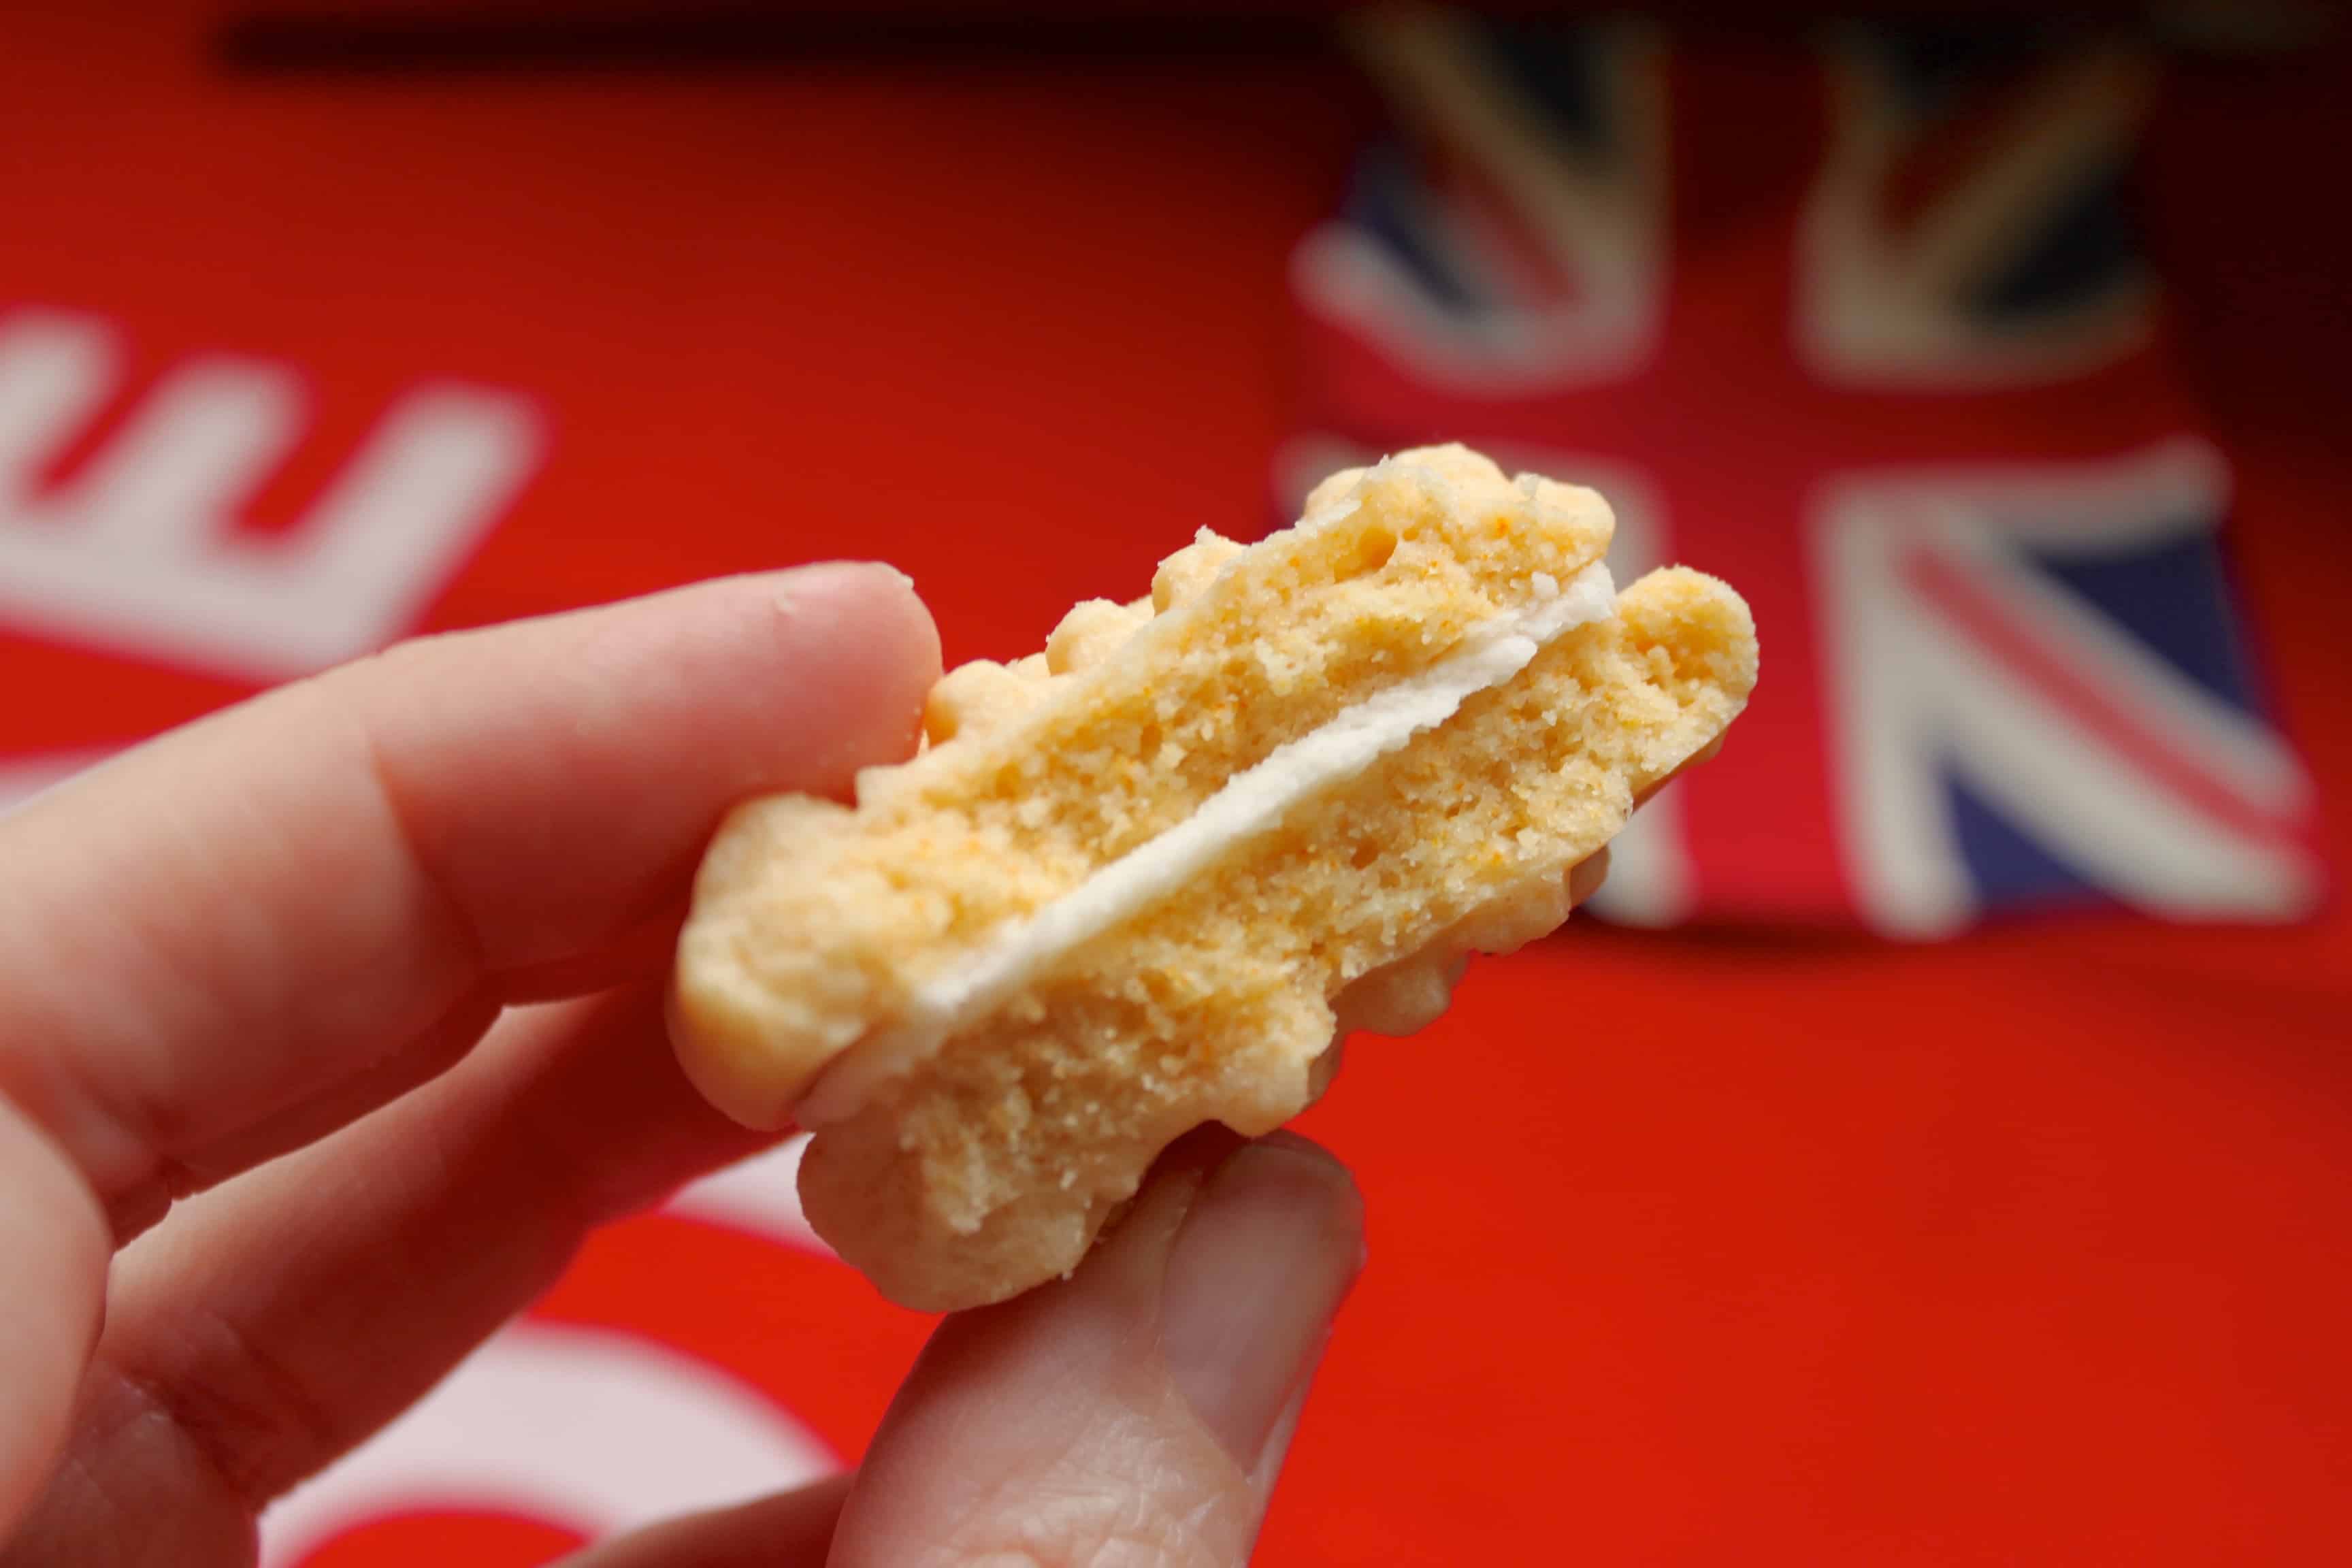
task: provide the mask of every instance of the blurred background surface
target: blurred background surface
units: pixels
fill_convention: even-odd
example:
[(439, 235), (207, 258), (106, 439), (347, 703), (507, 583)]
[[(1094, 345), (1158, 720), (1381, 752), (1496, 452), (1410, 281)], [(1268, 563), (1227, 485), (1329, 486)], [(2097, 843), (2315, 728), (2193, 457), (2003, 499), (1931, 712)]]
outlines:
[[(1609, 492), (1622, 572), (1678, 559), (1729, 577), (1758, 610), (1766, 679), (1723, 757), (1636, 822), (1600, 920), (1466, 980), (1447, 1019), (1412, 1042), (1365, 1041), (1310, 1126), (1362, 1173), (1374, 1256), (1309, 1407), (1263, 1550), (1269, 1563), (2341, 1561), (2352, 1548), (2352, 927), (2330, 890), (2330, 827), (2352, 795), (2345, 679), (2352, 226), (2336, 189), (2352, 55), (2307, 13), (2220, 6), (2048, 19), (1489, 20), (1433, 10), (899, 9), (114, 2), (0, 16), (0, 807), (142, 735), (390, 639), (834, 553), (888, 558), (916, 576), (956, 660), (1034, 648), (1074, 599), (1132, 594), (1197, 527), (1256, 535), (1330, 467), (1438, 437)], [(527, 1564), (614, 1526), (851, 1463), (926, 1329), (823, 1255), (796, 1216), (788, 1148), (598, 1237), (551, 1295), (373, 1447), (278, 1511), (274, 1563)]]

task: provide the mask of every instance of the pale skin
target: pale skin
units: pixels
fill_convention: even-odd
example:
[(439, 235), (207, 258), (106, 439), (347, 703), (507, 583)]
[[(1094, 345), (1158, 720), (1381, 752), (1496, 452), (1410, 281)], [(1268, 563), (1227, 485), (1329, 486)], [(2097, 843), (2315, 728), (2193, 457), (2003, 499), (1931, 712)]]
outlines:
[[(698, 851), (729, 804), (772, 790), (844, 795), (856, 768), (908, 755), (940, 657), (936, 631), (904, 578), (884, 567), (836, 565), (723, 580), (595, 610), (421, 641), (243, 704), (142, 747), (0, 823), (0, 1565), (204, 1568), (252, 1563), (258, 1511), (393, 1417), (553, 1279), (588, 1231), (761, 1145), (698, 1100), (671, 1060), (660, 1017), (666, 964)], [(1364, 1257), (1360, 1204), (1345, 1169), (1311, 1142), (1202, 1132), (1171, 1151), (1123, 1221), (1070, 1279), (942, 1323), (852, 1476), (593, 1545), (569, 1561), (584, 1568), (988, 1563), (1223, 1564), (1245, 1562), (1323, 1342)]]

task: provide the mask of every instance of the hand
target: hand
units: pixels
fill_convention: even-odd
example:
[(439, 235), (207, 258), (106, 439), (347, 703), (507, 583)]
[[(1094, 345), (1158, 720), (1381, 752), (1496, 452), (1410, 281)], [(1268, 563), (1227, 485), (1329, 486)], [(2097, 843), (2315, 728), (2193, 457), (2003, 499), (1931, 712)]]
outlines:
[[(880, 568), (834, 566), (717, 582), (604, 609), (419, 642), (257, 700), (138, 749), (0, 824), (0, 1563), (200, 1568), (251, 1562), (258, 1510), (394, 1416), (553, 1279), (588, 1230), (758, 1146), (695, 1098), (669, 1058), (660, 1018), (667, 960), (698, 850), (727, 805), (760, 791), (845, 792), (857, 766), (904, 757), (939, 662), (935, 630), (901, 577)], [(1346, 1173), (1304, 1141), (1197, 1134), (1170, 1152), (1122, 1223), (1071, 1279), (941, 1324), (854, 1477), (591, 1547), (577, 1560), (601, 1568), (991, 1561), (1214, 1564), (1244, 1560), (1327, 1328), (1360, 1261), (1360, 1211)]]

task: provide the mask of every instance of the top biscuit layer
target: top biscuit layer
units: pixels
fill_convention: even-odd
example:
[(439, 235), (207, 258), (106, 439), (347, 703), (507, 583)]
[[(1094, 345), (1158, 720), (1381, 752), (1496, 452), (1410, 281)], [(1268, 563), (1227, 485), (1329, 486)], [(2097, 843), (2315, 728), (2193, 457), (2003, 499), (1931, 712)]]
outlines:
[(908, 763), (861, 775), (856, 812), (810, 797), (781, 796), (740, 808), (723, 827), (703, 868), (681, 952), (677, 1007), (682, 1053), (699, 1087), (732, 1116), (756, 1126), (782, 1126), (824, 1063), (902, 1007), (915, 981), (1186, 817), (1236, 773), (1370, 695), (1433, 666), (1478, 628), (1526, 608), (1541, 581), (1564, 584), (1603, 555), (1612, 530), (1607, 505), (1593, 492), (1530, 477), (1515, 482), (1463, 447), (1407, 453), (1375, 470), (1337, 475), (1315, 492), (1302, 523), (1248, 550), (1208, 534), (1161, 564), (1149, 602), (1077, 605), (1036, 656), (1008, 668), (980, 660), (949, 673), (926, 711), (927, 751)]

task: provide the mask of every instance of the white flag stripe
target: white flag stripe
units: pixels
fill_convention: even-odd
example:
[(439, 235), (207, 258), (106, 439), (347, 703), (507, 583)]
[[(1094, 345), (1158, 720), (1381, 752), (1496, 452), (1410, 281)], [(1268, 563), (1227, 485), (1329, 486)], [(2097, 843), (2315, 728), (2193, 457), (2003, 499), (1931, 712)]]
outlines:
[(1996, 674), (1965, 647), (1931, 629), (1914, 646), (1923, 686), (1937, 692), (1937, 710), (1952, 766), (2004, 814), (2048, 844), (2061, 845), (2074, 868), (2125, 901), (2156, 915), (2191, 910), (2205, 916), (2284, 918), (2306, 907), (2316, 889), (2312, 869), (2301, 853), (2199, 814), (2062, 713)]
[(1318, 311), (1342, 320), (1409, 363), (1413, 371), (1433, 386), (1489, 393), (1551, 387), (1624, 376), (1638, 366), (1651, 344), (1638, 320), (1583, 308), (1455, 312), (1432, 300), (1418, 279), (1381, 244), (1349, 226), (1333, 224), (1312, 232), (1292, 255), (1291, 279), (1294, 290)]
[(2194, 758), (2201, 769), (2223, 780), (2247, 801), (2285, 819), (2305, 808), (2312, 787), (2298, 760), (2261, 721), (2219, 700), (2059, 587), (1979, 538), (1954, 563), (2020, 607), (2014, 614), (2032, 624), (2037, 638), (2064, 644), (2067, 658), (2080, 674), (2116, 692), (2118, 706), (2126, 706), (2172, 750)]
[(1976, 897), (1925, 730), (1935, 719), (1914, 693), (1923, 683), (1916, 671), (1906, 611), (1888, 556), (1902, 542), (1880, 524), (1882, 513), (1864, 492), (1856, 492), (1828, 515), (1815, 542), (1828, 716), (1832, 725), (1841, 855), (1854, 900), (1871, 921), (1890, 933), (1930, 938), (1957, 930), (1977, 913)]
[[(1577, 384), (1628, 375), (1647, 357), (1661, 332), (1666, 218), (1666, 108), (1663, 47), (1654, 30), (1639, 24), (1613, 25), (1605, 34), (1606, 66), (1591, 74), (1601, 89), (1612, 150), (1605, 160), (1588, 159), (1557, 136), (1543, 113), (1496, 69), (1472, 20), (1408, 12), (1370, 14), (1352, 22), (1348, 34), (1391, 103), (1422, 141), (1475, 168), (1514, 215), (1575, 276), (1577, 297), (1568, 303), (1532, 303), (1502, 289), (1496, 298), (1459, 310), (1439, 301), (1383, 240), (1348, 222), (1326, 224), (1294, 251), (1290, 280), (1301, 302), (1386, 349), (1432, 385), (1485, 393)], [(1421, 243), (1470, 259), (1469, 270), (1492, 279), (1497, 268), (1477, 263), (1484, 246), (1454, 216), (1432, 211), (1421, 220)]]
[(716, 1507), (803, 1485), (838, 1469), (839, 1460), (816, 1436), (756, 1391), (711, 1363), (627, 1333), (521, 1319), (499, 1331), (428, 1394), (362, 1447), (271, 1508), (262, 1522), (263, 1568), (291, 1568), (335, 1536), (370, 1521), (421, 1510), (479, 1510), (520, 1515), (599, 1539), (678, 1513)]
[(2230, 782), (2252, 803), (2286, 816), (2305, 807), (2312, 786), (2298, 760), (2267, 726), (2208, 693), (2019, 558), (2016, 550), (2125, 552), (2213, 538), (2228, 498), (2227, 470), (2218, 453), (2200, 440), (2171, 440), (2113, 463), (2063, 472), (2042, 466), (1986, 464), (1967, 468), (1912, 470), (1843, 481), (1830, 491), (1831, 510), (1860, 500), (1873, 509), (1876, 529), (1943, 552), (1944, 558), (1995, 595), (2024, 606), (2018, 614), (2045, 639), (2063, 642), (2070, 655), (2182, 751)]
[(2164, 741), (2288, 823), (2310, 790), (2297, 761), (2264, 729), (2214, 699), (2053, 584), (2043, 584), (2009, 546), (2096, 543), (2116, 549), (2159, 547), (2212, 525), (2223, 491), (2220, 468), (2202, 444), (2176, 441), (2113, 463), (2055, 471), (2018, 468), (1884, 475), (1832, 486), (1818, 516), (1814, 543), (1845, 867), (1859, 904), (1883, 928), (1919, 936), (1946, 933), (1976, 913), (1979, 899), (1958, 837), (1947, 781), (1954, 773), (2082, 875), (2121, 900), (2171, 917), (2281, 919), (2303, 912), (2318, 892), (2316, 866), (2291, 839), (2220, 821), (2146, 773), (1990, 652), (1976, 649), (1906, 574), (1906, 563), (1929, 550), (2062, 649), (2071, 668)]
[(2150, 333), (2156, 289), (2145, 275), (2126, 275), (2064, 309), (2013, 324), (1990, 324), (1968, 313), (1970, 285), (2000, 265), (2000, 247), (2074, 196), (2082, 170), (2096, 168), (2134, 134), (2153, 82), (2151, 63), (2129, 51), (2079, 56), (2064, 76), (2036, 82), (2042, 113), (2025, 135), (2013, 132), (1906, 224), (1894, 221), (1890, 195), (1920, 126), (1875, 50), (1856, 40), (1831, 54), (1829, 139), (1798, 223), (1797, 348), (1814, 369), (1847, 383), (1939, 391), (2050, 382), (2112, 362), (2143, 343)]
[(1883, 526), (1945, 531), (1957, 509), (1974, 516), (1998, 516), (2002, 535), (2031, 550), (2154, 548), (2209, 534), (2228, 503), (2229, 483), (2227, 466), (2217, 450), (2200, 439), (2168, 439), (2117, 458), (2070, 465), (1992, 459), (1976, 463), (1877, 468), (1864, 465), (1845, 470), (1821, 489), (1818, 510), (1829, 515), (1864, 500), (1881, 514)]

